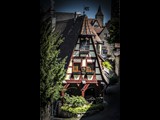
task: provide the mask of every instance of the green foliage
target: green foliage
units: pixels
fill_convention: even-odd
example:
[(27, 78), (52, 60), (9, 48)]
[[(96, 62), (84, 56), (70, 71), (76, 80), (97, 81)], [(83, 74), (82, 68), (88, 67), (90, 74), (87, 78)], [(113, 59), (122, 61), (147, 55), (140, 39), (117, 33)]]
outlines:
[(112, 70), (113, 67), (112, 66), (109, 62), (110, 61), (104, 61), (106, 62), (102, 62), (102, 65), (107, 68), (107, 69)]
[(83, 105), (87, 104), (89, 103), (81, 96), (73, 96), (71, 97), (67, 94), (66, 93), (64, 97), (65, 103), (65, 104), (73, 107), (73, 108), (78, 107), (85, 106)]
[(59, 37), (60, 36), (56, 33), (51, 33), (51, 25), (47, 22), (43, 22), (45, 23), (41, 24), (40, 39), (40, 91), (41, 103), (41, 107), (43, 107), (50, 103), (51, 101), (56, 100), (60, 98), (60, 92), (62, 88), (62, 81), (64, 80), (65, 76), (65, 68), (64, 70), (65, 63), (65, 59), (61, 60), (58, 56), (60, 52), (58, 49), (59, 45), (63, 42), (63, 39)]
[(65, 100), (64, 105), (60, 108), (64, 111), (69, 112), (74, 114), (83, 113), (84, 113), (90, 110), (101, 110), (103, 109), (103, 105), (101, 104), (90, 104), (81, 96), (73, 96), (71, 97), (67, 94), (65, 94), (64, 98)]
[(73, 108), (74, 107), (68, 106), (66, 105), (61, 107), (62, 110), (65, 111), (70, 112), (76, 114), (80, 113), (84, 113), (89, 109), (91, 105), (89, 104), (90, 105), (86, 105), (81, 107), (77, 107)]
[(72, 106), (65, 105), (60, 108), (64, 111), (65, 111), (75, 114), (82, 113), (86, 113), (87, 111), (94, 110), (103, 110), (103, 108), (104, 108), (102, 104), (89, 104), (79, 107), (70, 107)]

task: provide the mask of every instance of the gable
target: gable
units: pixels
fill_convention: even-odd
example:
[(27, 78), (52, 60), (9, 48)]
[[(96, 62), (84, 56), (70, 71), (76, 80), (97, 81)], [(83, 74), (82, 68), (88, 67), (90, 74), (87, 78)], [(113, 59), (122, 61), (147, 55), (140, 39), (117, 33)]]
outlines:
[[(65, 80), (69, 81), (72, 80), (81, 80), (81, 76), (82, 68), (85, 68), (86, 71), (94, 72), (88, 75), (91, 76), (87, 78), (88, 74), (85, 75), (87, 75), (85, 79), (92, 80), (103, 81), (103, 76), (101, 72), (101, 68), (99, 62), (94, 44), (95, 44), (92, 38), (85, 39), (87, 41), (89, 41), (85, 44), (80, 44), (84, 42), (84, 40), (83, 38), (78, 38), (77, 42), (76, 43), (71, 57), (70, 58), (70, 64), (68, 66), (67, 72)], [(88, 50), (87, 54), (85, 51), (84, 53), (81, 51), (85, 50), (84, 51)], [(86, 49), (81, 49), (81, 48), (85, 48)], [(75, 77), (76, 76), (78, 77)]]

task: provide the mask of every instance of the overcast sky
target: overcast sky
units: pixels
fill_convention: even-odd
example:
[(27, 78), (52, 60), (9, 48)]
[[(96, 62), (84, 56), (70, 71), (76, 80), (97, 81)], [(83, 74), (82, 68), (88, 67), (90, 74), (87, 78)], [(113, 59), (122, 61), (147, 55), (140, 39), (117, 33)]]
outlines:
[[(111, 14), (110, 16), (111, 8), (111, 0), (54, 0), (55, 2), (55, 10), (58, 12), (79, 12), (83, 13), (83, 9), (85, 6), (89, 7), (89, 11), (87, 11), (85, 12), (88, 17), (91, 18), (95, 18), (95, 15), (98, 9), (99, 4), (100, 5), (102, 9), (102, 11), (104, 15), (104, 22), (107, 22), (110, 18)], [(42, 3), (44, 7), (48, 6), (50, 0), (40, 0), (42, 6)]]

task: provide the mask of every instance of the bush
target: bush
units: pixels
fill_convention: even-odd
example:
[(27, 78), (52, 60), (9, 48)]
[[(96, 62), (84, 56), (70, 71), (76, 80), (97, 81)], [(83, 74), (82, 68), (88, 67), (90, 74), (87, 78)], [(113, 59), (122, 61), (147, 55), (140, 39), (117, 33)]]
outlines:
[(85, 100), (86, 99), (81, 96), (73, 96), (71, 97), (67, 94), (65, 94), (64, 99), (65, 100), (64, 104), (66, 104), (73, 107), (73, 108), (76, 107), (80, 107), (86, 105), (84, 104), (88, 104), (89, 103)]
[(64, 111), (69, 112), (74, 114), (85, 113), (88, 111), (94, 110), (98, 110), (99, 111), (104, 109), (103, 105), (101, 104), (87, 104), (89, 105), (85, 105), (81, 107), (76, 107), (74, 108), (70, 106), (66, 105), (65, 105), (60, 108)]
[(89, 111), (94, 111), (94, 110), (98, 111), (103, 110), (103, 105), (101, 104), (91, 104), (86, 101), (85, 98), (84, 98), (81, 96), (71, 96), (71, 97), (67, 94), (65, 94), (64, 99), (64, 105), (62, 106), (61, 107), (62, 112), (69, 114), (73, 116), (77, 114), (81, 114), (85, 113)]
[(68, 106), (64, 105), (66, 106), (62, 106), (61, 109), (64, 111), (70, 112), (76, 114), (81, 113), (85, 113), (90, 107), (90, 105), (79, 107), (74, 107), (74, 108), (70, 106), (66, 105)]

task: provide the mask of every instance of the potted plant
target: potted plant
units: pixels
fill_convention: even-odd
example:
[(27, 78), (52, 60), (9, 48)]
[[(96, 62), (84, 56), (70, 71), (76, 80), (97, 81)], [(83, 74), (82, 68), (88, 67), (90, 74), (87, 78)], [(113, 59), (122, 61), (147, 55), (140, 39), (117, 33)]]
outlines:
[(102, 62), (102, 65), (109, 70), (112, 71), (113, 66), (111, 65), (109, 61), (104, 61), (106, 62)]

